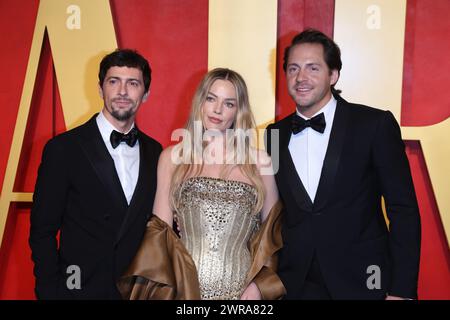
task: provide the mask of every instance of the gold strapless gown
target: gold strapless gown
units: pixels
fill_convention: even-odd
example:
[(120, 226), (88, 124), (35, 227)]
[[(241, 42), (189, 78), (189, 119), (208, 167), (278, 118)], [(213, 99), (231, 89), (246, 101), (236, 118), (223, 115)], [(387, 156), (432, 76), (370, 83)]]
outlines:
[(205, 177), (193, 177), (184, 181), (180, 188), (181, 196), (177, 215), (179, 220), (181, 232), (181, 239), (196, 265), (200, 286), (201, 299), (209, 300), (224, 299), (239, 299), (245, 288), (245, 282), (248, 271), (251, 265), (251, 259), (247, 244), (248, 240), (259, 227), (260, 223), (259, 214), (253, 213), (256, 203), (256, 189), (249, 184), (237, 181)]

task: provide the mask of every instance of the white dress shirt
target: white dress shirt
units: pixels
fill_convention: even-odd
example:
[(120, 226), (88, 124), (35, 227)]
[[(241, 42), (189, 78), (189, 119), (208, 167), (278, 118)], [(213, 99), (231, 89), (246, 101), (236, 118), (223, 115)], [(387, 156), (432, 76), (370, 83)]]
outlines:
[[(328, 145), (331, 130), (336, 108), (336, 100), (333, 96), (328, 103), (319, 111), (314, 116), (323, 112), (325, 117), (326, 125), (324, 133), (320, 133), (309, 127), (306, 128), (298, 134), (292, 134), (288, 147), (297, 172), (310, 198), (314, 202), (323, 165), (324, 160)], [(297, 110), (297, 114), (301, 117), (307, 120), (308, 118), (304, 116)]]
[[(140, 156), (139, 151), (139, 139), (136, 143), (134, 147), (130, 147), (125, 142), (121, 142), (114, 150), (110, 142), (110, 135), (113, 130), (120, 131), (113, 126), (105, 117), (101, 111), (96, 119), (97, 124), (104, 142), (114, 162), (115, 168), (117, 173), (124, 193), (128, 203), (130, 204), (137, 182), (139, 171)], [(130, 129), (131, 130), (134, 126), (134, 122)]]

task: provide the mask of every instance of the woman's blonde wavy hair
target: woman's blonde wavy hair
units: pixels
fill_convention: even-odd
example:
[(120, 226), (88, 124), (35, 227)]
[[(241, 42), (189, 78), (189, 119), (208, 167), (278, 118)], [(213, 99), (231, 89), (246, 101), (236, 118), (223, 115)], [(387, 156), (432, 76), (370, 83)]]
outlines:
[[(224, 68), (215, 68), (207, 73), (202, 80), (196, 90), (192, 102), (190, 115), (184, 128), (189, 132), (190, 137), (194, 137), (194, 129), (195, 123), (202, 123), (202, 107), (207, 97), (211, 87), (216, 80), (226, 80), (232, 83), (236, 91), (237, 100), (236, 104), (237, 110), (236, 117), (231, 129), (241, 129), (245, 131), (249, 129), (256, 129), (256, 124), (250, 107), (248, 91), (244, 80), (241, 75), (232, 70)], [(180, 198), (180, 187), (183, 181), (191, 177), (198, 176), (202, 172), (203, 166), (203, 155), (198, 153), (199, 148), (194, 147), (195, 139), (191, 139), (187, 149), (185, 143), (182, 149), (182, 158), (188, 159), (187, 163), (182, 163), (176, 166), (172, 176), (170, 188), (170, 195), (172, 210), (177, 209)], [(235, 153), (234, 157), (235, 163), (241, 171), (251, 182), (257, 191), (257, 202), (255, 208), (255, 212), (259, 212), (262, 208), (265, 196), (264, 185), (256, 164), (256, 157), (257, 153), (251, 151), (257, 134), (253, 134), (245, 139), (244, 155)], [(233, 167), (225, 165), (220, 175), (221, 178), (226, 178)], [(237, 156), (245, 161), (237, 161)], [(203, 128), (202, 133), (206, 130), (203, 124)], [(234, 141), (234, 145), (236, 148), (236, 141)]]

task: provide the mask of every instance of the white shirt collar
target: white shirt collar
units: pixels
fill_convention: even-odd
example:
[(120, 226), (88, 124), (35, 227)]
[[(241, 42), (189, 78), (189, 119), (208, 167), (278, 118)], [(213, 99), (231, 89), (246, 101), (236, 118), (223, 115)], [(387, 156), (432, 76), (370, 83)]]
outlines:
[(323, 112), (326, 119), (329, 118), (330, 111), (333, 109), (335, 109), (337, 102), (333, 95), (332, 95), (330, 100), (329, 100), (327, 104), (318, 111), (311, 117), (309, 118), (303, 115), (299, 112), (297, 108), (296, 109), (296, 114), (306, 120), (307, 120)]
[[(106, 142), (104, 143), (109, 142), (111, 133), (114, 129), (115, 131), (122, 132), (116, 128), (112, 123), (110, 123), (108, 119), (104, 116), (103, 111), (102, 110), (98, 115), (96, 119), (97, 123), (98, 126), (103, 139)], [(130, 129), (127, 133), (135, 126), (134, 121), (133, 123), (130, 128)]]

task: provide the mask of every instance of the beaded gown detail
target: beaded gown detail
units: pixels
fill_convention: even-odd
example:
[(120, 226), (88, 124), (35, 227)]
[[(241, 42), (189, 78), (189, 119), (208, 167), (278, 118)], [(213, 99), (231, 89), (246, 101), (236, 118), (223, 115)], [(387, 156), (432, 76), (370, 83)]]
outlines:
[(254, 212), (257, 199), (257, 192), (255, 187), (244, 182), (207, 177), (193, 177), (184, 181), (180, 187), (180, 199), (177, 210), (177, 217), (179, 221), (181, 239), (196, 265), (200, 286), (201, 299), (208, 300), (218, 300), (239, 299), (245, 288), (246, 277), (252, 262), (247, 245), (248, 241), (260, 225), (260, 216)]

